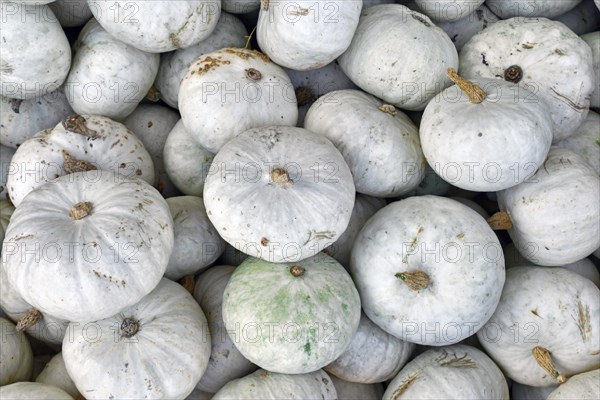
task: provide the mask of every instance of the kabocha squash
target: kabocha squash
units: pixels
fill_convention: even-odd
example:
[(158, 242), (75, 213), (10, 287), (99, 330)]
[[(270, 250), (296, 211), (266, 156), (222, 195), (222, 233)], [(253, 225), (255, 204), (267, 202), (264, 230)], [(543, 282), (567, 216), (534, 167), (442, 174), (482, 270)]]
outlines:
[(68, 374), (61, 351), (53, 357), (51, 359), (36, 378), (35, 381), (40, 383), (44, 383), (62, 389), (74, 398), (81, 396), (77, 388)]
[(574, 376), (567, 382), (561, 385), (548, 395), (547, 400), (568, 400), (572, 399), (585, 400), (594, 400), (600, 398), (600, 369), (596, 369), (596, 370), (583, 373)]
[(474, 13), (477, 8), (484, 4), (484, 0), (458, 0), (414, 0), (415, 3), (419, 11), (430, 17), (434, 21), (438, 22), (445, 21), (450, 21), (455, 22), (461, 20), (470, 14)]
[(445, 73), (448, 67), (458, 68), (458, 55), (455, 47), (444, 31), (433, 24), (428, 17), (399, 4), (384, 4), (363, 9), (358, 27), (349, 48), (339, 59), (339, 64), (348, 77), (361, 89), (397, 107), (408, 110), (423, 110), (433, 96), (451, 84)]
[(600, 76), (600, 31), (596, 31), (582, 35), (581, 38), (589, 45), (592, 50), (593, 70), (594, 75), (596, 78), (596, 84), (593, 90), (590, 101), (590, 106), (599, 109), (600, 107), (600, 78), (597, 77)]
[[(111, 317), (91, 323), (95, 331), (82, 324), (71, 324), (73, 338), (65, 338), (63, 345), (63, 356), (68, 373), (80, 392), (88, 399), (128, 398), (133, 399), (180, 399), (190, 394), (206, 369), (210, 354), (211, 343), (205, 316), (199, 305), (183, 287), (167, 279), (162, 279), (156, 288), (138, 302)], [(83, 365), (102, 365), (102, 369), (90, 373)]]
[(393, 379), (410, 358), (415, 348), (413, 343), (403, 341), (385, 332), (361, 313), (359, 326), (349, 346), (344, 353), (333, 362), (323, 369), (331, 375), (347, 381), (366, 384), (383, 382)]
[(174, 247), (164, 276), (175, 281), (186, 275), (194, 274), (205, 269), (215, 261), (223, 253), (225, 246), (225, 241), (221, 238), (208, 218), (202, 198), (193, 196), (178, 196), (167, 199), (174, 224)]
[(364, 313), (376, 324), (385, 331), (403, 340), (419, 344), (439, 346), (457, 343), (478, 331), (489, 319), (498, 303), (505, 277), (503, 253), (498, 238), (479, 214), (465, 205), (450, 199), (434, 196), (418, 196), (392, 203), (377, 212), (365, 225), (358, 235), (351, 253), (350, 270), (360, 294)]
[(486, 0), (486, 3), (494, 13), (503, 19), (514, 17), (541, 17), (552, 18), (557, 17), (567, 12), (577, 6), (583, 0), (563, 0), (559, 1), (547, 0)]
[(447, 73), (456, 84), (436, 96), (427, 106), (423, 114), (419, 132), (424, 155), (430, 165), (441, 177), (454, 186), (471, 191), (488, 192), (498, 191), (517, 185), (533, 175), (546, 159), (552, 142), (552, 127), (549, 115), (544, 105), (534, 93), (510, 82), (488, 79), (467, 80), (459, 76), (452, 68)]
[(109, 170), (127, 176), (139, 178), (154, 184), (154, 166), (150, 155), (140, 140), (122, 124), (102, 116), (92, 115), (72, 115), (63, 120), (50, 130), (44, 130), (21, 144), (12, 159), (13, 168), (8, 175), (7, 184), (10, 199), (16, 207), (21, 203), (26, 195), (36, 188), (56, 178), (78, 171)]
[(256, 35), (259, 47), (275, 62), (281, 66), (296, 70), (310, 70), (320, 68), (332, 62), (348, 48), (358, 25), (363, 3), (362, 0), (316, 0), (312, 2), (297, 2), (293, 0), (287, 0), (275, 1), (263, 0), (257, 24)]
[(357, 192), (377, 197), (397, 197), (414, 189), (422, 181), (425, 171), (425, 162), (421, 148), (418, 128), (403, 112), (366, 93), (356, 90), (341, 90), (328, 93), (317, 100), (308, 111), (304, 123), (304, 128), (327, 137), (341, 152), (352, 173)]
[(549, 386), (564, 382), (572, 375), (598, 368), (600, 364), (600, 333), (597, 328), (600, 324), (600, 289), (589, 280), (573, 272), (560, 268), (528, 267), (517, 267), (507, 270), (506, 282), (500, 302), (491, 319), (477, 334), (481, 344), (508, 377), (520, 383), (532, 386)]
[(545, 162), (531, 178), (517, 186), (498, 192), (498, 202), (501, 212), (491, 217), (496, 229), (506, 229), (517, 248), (524, 249), (532, 247), (536, 250), (534, 260), (529, 252), (521, 255), (541, 266), (559, 266), (577, 261), (588, 256), (600, 246), (600, 178), (594, 169), (579, 156), (567, 149), (552, 147)]
[(221, 12), (221, 0), (179, 0), (175, 2), (164, 0), (156, 0), (151, 3), (146, 1), (119, 1), (88, 0), (88, 4), (94, 16), (107, 32), (116, 38), (142, 51), (154, 53), (160, 53), (191, 46), (207, 38), (215, 28)]
[(25, 301), (40, 311), (65, 320), (78, 322), (91, 321), (108, 317), (137, 302), (157, 285), (164, 273), (173, 247), (173, 222), (166, 202), (154, 188), (141, 179), (130, 178), (108, 171), (97, 170), (66, 175), (37, 188), (26, 197), (12, 215), (3, 244), (3, 265), (9, 282)]
[(498, 21), (500, 19), (484, 4), (483, 4), (471, 13), (458, 20), (454, 20), (443, 22), (438, 22), (437, 25), (446, 32), (454, 44), (458, 51), (477, 33), (483, 30), (488, 26)]
[(244, 399), (265, 400), (296, 399), (301, 400), (310, 399), (333, 400), (338, 398), (335, 388), (330, 378), (324, 371), (320, 370), (311, 373), (290, 375), (270, 372), (265, 370), (259, 370), (242, 378), (231, 381), (212, 397), (212, 400)]
[(348, 347), (359, 325), (360, 315), (360, 298), (350, 276), (340, 264), (332, 258), (322, 253), (314, 257), (295, 263), (271, 263), (255, 258), (247, 258), (233, 273), (223, 295), (223, 320), (228, 334), (238, 349), (248, 360), (269, 371), (287, 374), (302, 374), (315, 371), (327, 365), (339, 357)]
[[(512, 18), (507, 20), (499, 21), (472, 37), (470, 41), (464, 45), (460, 53), (460, 74), (467, 79), (484, 78), (493, 78), (520, 84), (536, 94), (539, 99), (543, 100), (550, 113), (553, 127), (553, 141), (557, 142), (571, 135), (587, 116), (595, 80), (593, 73), (592, 52), (589, 46), (578, 36), (561, 23), (543, 18), (532, 19), (524, 18)], [(556, 5), (561, 2), (551, 2)]]
[(225, 265), (219, 265), (210, 268), (198, 277), (193, 294), (205, 313), (207, 318), (211, 341), (211, 354), (207, 369), (196, 386), (200, 390), (212, 393), (216, 392), (229, 382), (247, 375), (259, 368), (249, 361), (237, 350), (236, 346), (227, 333), (222, 316), (223, 293), (236, 267)]
[(345, 381), (330, 374), (330, 378), (336, 390), (338, 400), (379, 400), (383, 397), (384, 389), (383, 384), (379, 383), (373, 384), (364, 384)]
[(0, 387), (0, 398), (4, 399), (19, 400), (28, 400), (32, 399), (41, 400), (73, 400), (73, 397), (61, 389), (47, 384), (35, 382), (20, 382)]
[[(33, 353), (29, 342), (25, 334), (16, 330), (16, 326), (10, 321), (4, 318), (0, 318), (0, 322), (2, 345), (0, 348), (0, 386), (8, 385), (15, 382), (26, 381), (31, 378), (33, 367)], [(1, 396), (3, 399), (7, 397)]]
[(473, 347), (464, 345), (453, 345), (428, 350), (418, 356), (406, 365), (400, 372), (389, 384), (383, 396), (383, 400), (416, 399), (470, 399), (474, 400), (485, 399), (509, 399), (508, 385), (501, 370), (496, 365), (485, 353)]
[(206, 179), (203, 197), (209, 218), (221, 236), (234, 247), (249, 255), (273, 262), (289, 262), (301, 260), (315, 255), (339, 238), (348, 226), (354, 202), (355, 192), (351, 173), (342, 156), (328, 139), (301, 128), (291, 127), (265, 127), (248, 130), (227, 143), (213, 159), (212, 168)]
[(58, 21), (49, 6), (39, 2), (27, 4), (17, 1), (1, 1), (0, 6), (0, 17), (2, 21), (2, 39), (0, 43), (0, 52), (2, 56), (0, 67), (2, 79), (0, 83), (0, 95), (5, 97), (19, 99), (32, 99), (46, 94), (58, 89), (64, 82), (71, 64), (71, 49), (67, 38)]
[(260, 126), (281, 125), (296, 126), (298, 114), (297, 104), (293, 86), (284, 70), (261, 53), (253, 50), (227, 48), (203, 55), (194, 62), (181, 82), (178, 101), (180, 113), (185, 127), (195, 140), (208, 150), (215, 153), (227, 142), (243, 131)]
[[(600, 176), (600, 114), (590, 111), (584, 121), (577, 129), (574, 134), (556, 144), (557, 147), (565, 148), (574, 152), (583, 158), (588, 164), (594, 168)], [(598, 44), (600, 45), (600, 40)]]

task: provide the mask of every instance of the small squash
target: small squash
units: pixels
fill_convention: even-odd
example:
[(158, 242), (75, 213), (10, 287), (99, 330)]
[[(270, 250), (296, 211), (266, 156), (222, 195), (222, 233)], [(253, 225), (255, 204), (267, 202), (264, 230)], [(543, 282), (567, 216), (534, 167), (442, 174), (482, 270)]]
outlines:
[(40, 400), (74, 400), (68, 393), (61, 389), (44, 383), (32, 382), (19, 382), (0, 387), (0, 398), (14, 400), (29, 400), (33, 399)]
[[(0, 327), (2, 330), (2, 346), (0, 346), (0, 386), (8, 385), (16, 382), (25, 381), (31, 379), (33, 368), (33, 353), (29, 342), (25, 334), (16, 330), (16, 326), (10, 321), (4, 318), (0, 318)], [(8, 398), (0, 394), (0, 398)]]
[(567, 382), (561, 385), (548, 395), (547, 400), (569, 400), (573, 399), (582, 400), (595, 400), (600, 398), (600, 369), (595, 370), (579, 374), (574, 376)]
[(68, 374), (61, 351), (59, 353), (52, 357), (41, 372), (35, 379), (36, 382), (43, 383), (54, 386), (63, 390), (74, 398), (81, 396), (77, 388)]

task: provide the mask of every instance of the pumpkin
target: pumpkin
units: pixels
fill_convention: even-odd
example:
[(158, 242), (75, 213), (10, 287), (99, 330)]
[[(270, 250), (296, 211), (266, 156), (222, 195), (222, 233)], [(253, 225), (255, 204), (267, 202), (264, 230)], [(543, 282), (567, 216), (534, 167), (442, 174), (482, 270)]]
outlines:
[(500, 302), (491, 319), (477, 334), (482, 345), (486, 351), (502, 369), (508, 377), (519, 383), (532, 386), (548, 386), (564, 382), (573, 375), (600, 367), (600, 334), (596, 328), (600, 323), (600, 305), (598, 301), (600, 289), (588, 279), (566, 269), (526, 266), (507, 269), (506, 282)]
[(509, 399), (508, 385), (501, 371), (485, 353), (473, 347), (465, 345), (451, 345), (427, 350), (409, 362), (389, 384), (383, 396), (383, 400), (400, 399), (474, 399)]
[(202, 391), (215, 393), (230, 381), (243, 377), (253, 372), (258, 368), (244, 357), (237, 349), (234, 343), (227, 334), (222, 316), (223, 293), (236, 267), (226, 265), (219, 265), (210, 268), (197, 278), (193, 295), (205, 313), (207, 318), (211, 341), (211, 354), (206, 371), (195, 387)]
[[(100, 25), (96, 19), (92, 18), (86, 24), (80, 32), (73, 48), (75, 52), (71, 68), (65, 83), (65, 88), (68, 100), (74, 111), (79, 114), (97, 114), (117, 120), (121, 120), (131, 114), (150, 89), (158, 71), (160, 59), (158, 54), (147, 53), (121, 41), (122, 37), (115, 38)], [(120, 12), (125, 13), (118, 5), (113, 2), (114, 12)], [(92, 12), (97, 6), (97, 2), (89, 1)], [(131, 7), (144, 2), (130, 3)]]
[(35, 382), (43, 383), (62, 389), (74, 398), (81, 396), (77, 388), (68, 374), (62, 353), (60, 352), (52, 357), (41, 372), (36, 378)]
[(571, 399), (586, 400), (592, 400), (600, 398), (600, 369), (595, 370), (573, 376), (568, 382), (561, 385), (548, 395), (547, 400), (567, 400)]
[[(225, 12), (222, 12), (215, 28), (207, 38), (195, 45), (168, 53), (162, 54), (158, 73), (154, 84), (160, 93), (160, 98), (171, 107), (178, 108), (178, 98), (180, 82), (184, 77), (192, 63), (199, 57), (205, 54), (227, 47), (243, 47), (246, 43), (247, 30), (238, 18)], [(225, 9), (225, 2), (223, 6)]]
[(515, 382), (513, 382), (511, 386), (511, 400), (547, 400), (548, 395), (559, 385), (550, 386), (546, 387), (537, 387), (525, 385)]
[(384, 331), (405, 341), (426, 345), (440, 346), (457, 343), (478, 331), (491, 316), (498, 303), (504, 281), (504, 259), (498, 238), (485, 221), (477, 212), (454, 200), (430, 195), (408, 198), (387, 205), (367, 221), (355, 240), (351, 255), (350, 270), (360, 294), (364, 313)]
[(349, 346), (344, 353), (333, 362), (323, 369), (330, 374), (346, 381), (365, 384), (379, 383), (393, 379), (410, 358), (415, 348), (413, 343), (403, 341), (385, 332), (361, 313), (359, 326)]
[(557, 17), (567, 12), (577, 6), (583, 0), (564, 0), (560, 1), (536, 0), (486, 0), (487, 6), (497, 15), (503, 19), (514, 17), (541, 17), (552, 18)]
[(600, 178), (594, 169), (579, 156), (567, 149), (552, 147), (547, 159), (533, 176), (521, 184), (499, 192), (498, 202), (501, 212), (492, 216), (495, 229), (507, 229), (512, 240), (518, 248), (536, 247), (535, 261), (530, 254), (525, 253), (521, 254), (529, 260), (543, 266), (559, 266), (577, 261), (588, 256), (600, 246), (600, 227), (597, 222), (600, 218)]
[(74, 400), (71, 396), (63, 390), (47, 384), (34, 382), (20, 382), (0, 387), (0, 398), (15, 400), (28, 400), (32, 399), (41, 400)]
[(323, 251), (334, 258), (347, 269), (350, 261), (350, 254), (356, 237), (368, 219), (380, 209), (384, 207), (386, 203), (384, 199), (376, 198), (361, 194), (357, 194), (348, 226), (342, 235), (331, 245)]
[(364, 384), (345, 381), (330, 374), (330, 378), (336, 390), (338, 400), (379, 400), (383, 397), (384, 389), (383, 384), (379, 383), (375, 384)]
[(150, 183), (154, 183), (154, 166), (150, 155), (140, 140), (122, 124), (102, 116), (86, 115), (73, 115), (58, 123), (53, 129), (40, 132), (20, 145), (12, 159), (13, 170), (9, 171), (7, 183), (10, 198), (15, 206), (19, 206), (27, 194), (36, 188), (60, 176), (80, 171), (89, 171), (98, 169), (110, 170), (123, 175), (141, 178)]
[(301, 128), (273, 126), (248, 130), (227, 143), (215, 157), (205, 183), (203, 197), (209, 218), (221, 236), (234, 247), (249, 255), (273, 262), (287, 262), (298, 261), (315, 255), (338, 239), (348, 226), (354, 202), (355, 192), (351, 173), (342, 156), (328, 139)]
[[(499, 21), (472, 37), (470, 41), (464, 45), (460, 53), (460, 73), (469, 80), (480, 77), (502, 80), (517, 83), (535, 93), (539, 99), (543, 100), (550, 113), (553, 127), (553, 141), (557, 142), (571, 135), (586, 117), (590, 102), (590, 96), (594, 88), (594, 80), (591, 49), (583, 40), (561, 23), (543, 18), (532, 19), (526, 18), (512, 18), (507, 20)], [(527, 92), (519, 91), (519, 97), (528, 97), (536, 102)], [(561, 4), (569, 2), (550, 2), (547, 4)]]
[[(600, 76), (600, 30), (595, 32), (587, 33), (580, 37), (589, 45), (592, 50), (593, 68), (593, 72), (596, 77)], [(600, 82), (597, 81), (595, 86), (593, 90), (590, 102), (590, 106), (596, 108), (600, 108)]]
[(0, 95), (5, 97), (19, 99), (33, 99), (51, 92), (59, 88), (65, 80), (71, 64), (71, 49), (67, 38), (62, 28), (49, 6), (39, 2), (28, 4), (3, 0), (0, 4), (0, 13), (2, 20), (2, 40), (0, 44), (2, 79), (0, 86)]
[(26, 197), (12, 215), (2, 250), (3, 263), (9, 282), (25, 301), (40, 311), (61, 319), (78, 322), (91, 321), (108, 317), (137, 302), (157, 285), (165, 271), (173, 246), (173, 222), (166, 202), (155, 189), (141, 179), (125, 177), (114, 172), (97, 170), (66, 175), (37, 188)]
[(142, 51), (153, 53), (160, 53), (187, 47), (194, 45), (208, 37), (214, 29), (221, 13), (221, 0), (180, 0), (174, 3), (167, 0), (158, 0), (151, 3), (143, 1), (118, 1), (88, 0), (88, 4), (94, 16), (106, 31), (114, 37)]
[(287, 374), (302, 374), (315, 371), (333, 362), (347, 349), (359, 325), (360, 315), (360, 298), (349, 274), (336, 260), (322, 253), (297, 263), (272, 263), (252, 257), (245, 260), (233, 273), (223, 295), (222, 316), (228, 334), (242, 355), (255, 364), (269, 371)]
[(584, 121), (577, 129), (574, 134), (567, 138), (562, 140), (555, 145), (558, 147), (565, 148), (574, 152), (580, 156), (591, 166), (592, 166), (600, 176), (600, 114), (590, 111)]
[(228, 12), (236, 14), (243, 14), (250, 13), (259, 9), (261, 1), (259, 0), (222, 0), (222, 6), (223, 10)]
[(169, 133), (180, 119), (178, 114), (174, 111), (167, 107), (153, 104), (140, 104), (124, 121), (124, 125), (132, 131), (141, 141), (145, 149), (148, 150), (154, 164), (155, 186), (164, 197), (172, 197), (180, 194), (171, 182), (165, 168), (163, 158), (164, 147)]
[(293, 86), (284, 70), (271, 61), (262, 53), (252, 50), (228, 48), (205, 54), (194, 62), (181, 82), (178, 103), (184, 126), (196, 141), (208, 150), (215, 153), (227, 142), (240, 133), (252, 128), (271, 125), (296, 125), (298, 112)]
[[(2, 346), (0, 346), (0, 386), (8, 385), (15, 382), (26, 381), (31, 378), (33, 367), (33, 355), (31, 347), (27, 338), (24, 333), (16, 330), (16, 326), (10, 321), (4, 318), (0, 318), (0, 326), (2, 330)], [(0, 394), (0, 398), (7, 398)]]
[(446, 33), (432, 23), (428, 17), (399, 4), (384, 4), (367, 8), (362, 12), (358, 27), (348, 49), (339, 59), (339, 64), (347, 76), (361, 89), (381, 99), (387, 103), (406, 110), (423, 110), (431, 98), (452, 83), (445, 74), (448, 67), (458, 68), (458, 57), (456, 49)]
[(421, 148), (418, 128), (404, 113), (372, 96), (357, 90), (341, 90), (328, 93), (317, 100), (308, 111), (304, 123), (304, 128), (327, 137), (341, 152), (352, 173), (357, 192), (377, 197), (397, 197), (415, 188), (423, 179), (425, 162)]
[(10, 99), (5, 97), (0, 97), (0, 144), (13, 148), (20, 146), (23, 142), (42, 130), (54, 127), (55, 125), (68, 116), (74, 114), (68, 102), (63, 87), (55, 91), (31, 100)]
[[(569, 11), (553, 19), (562, 23), (578, 35), (581, 36), (599, 29), (600, 23), (600, 14), (592, 0), (583, 0), (575, 7)], [(594, 53), (594, 48), (591, 49)]]
[(310, 373), (290, 375), (286, 374), (275, 373), (260, 369), (242, 378), (231, 381), (212, 397), (212, 400), (239, 399), (273, 400), (288, 399), (313, 399), (332, 400), (338, 398), (330, 377), (323, 370), (318, 370)]
[(310, 70), (320, 68), (330, 63), (340, 56), (349, 47), (359, 22), (362, 6), (362, 0), (347, 0), (339, 1), (319, 0), (309, 3), (301, 3), (291, 0), (283, 0), (275, 2), (263, 0), (257, 24), (256, 35), (259, 47), (275, 62), (280, 65), (295, 70)]
[(50, 7), (63, 28), (78, 27), (83, 25), (92, 17), (92, 13), (88, 5), (87, 0), (55, 0), (48, 5)]
[[(196, 301), (182, 286), (167, 279), (162, 279), (153, 291), (139, 301), (111, 317), (88, 324), (70, 324), (74, 336), (63, 341), (63, 357), (67, 371), (80, 392), (88, 399), (126, 398), (139, 399), (169, 399), (184, 398), (190, 394), (206, 369), (211, 347), (205, 315)], [(91, 373), (86, 367), (89, 366), (103, 366)], [(96, 335), (92, 341), (89, 335)]]
[(173, 218), (175, 243), (165, 274), (168, 279), (177, 280), (184, 276), (204, 270), (218, 258), (224, 250), (225, 243), (209, 220), (204, 205), (202, 198), (193, 196), (176, 196), (166, 200)]
[(502, 190), (517, 185), (530, 177), (545, 160), (552, 142), (552, 128), (546, 108), (533, 93), (510, 82), (488, 79), (467, 80), (461, 77), (452, 69), (447, 72), (456, 84), (436, 96), (427, 106), (422, 117), (419, 133), (424, 155), (432, 168), (445, 180), (456, 187), (471, 191), (490, 192)]
[(442, 22), (438, 22), (437, 25), (446, 32), (459, 52), (466, 43), (477, 33), (483, 30), (488, 26), (498, 21), (499, 19), (484, 3), (474, 11), (460, 19)]
[(482, 6), (485, 0), (458, 0), (414, 0), (418, 10), (429, 17), (434, 21), (439, 22), (443, 21), (445, 22), (450, 21), (455, 22), (461, 20), (474, 12), (478, 7)]
[(186, 130), (181, 120), (179, 120), (169, 133), (165, 142), (163, 152), (163, 159), (165, 171), (173, 184), (184, 194), (194, 196), (202, 196), (203, 194), (205, 179), (209, 172), (214, 155), (197, 143)]
[(15, 209), (11, 202), (7, 200), (0, 199), (0, 244), (4, 240), (6, 228), (7, 228), (10, 218)]
[(11, 161), (13, 156), (15, 152), (15, 149), (0, 144), (0, 158), (1, 162), (0, 167), (1, 172), (0, 181), (0, 199), (8, 199), (8, 191), (6, 185), (9, 173), (13, 170), (14, 166)]

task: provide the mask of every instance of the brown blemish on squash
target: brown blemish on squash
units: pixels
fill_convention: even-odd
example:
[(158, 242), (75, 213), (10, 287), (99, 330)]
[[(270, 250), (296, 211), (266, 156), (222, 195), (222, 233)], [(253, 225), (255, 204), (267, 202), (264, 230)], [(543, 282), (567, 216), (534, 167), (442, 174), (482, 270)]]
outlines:
[(224, 60), (219, 57), (206, 56), (200, 60), (197, 64), (202, 66), (195, 71), (200, 75), (205, 74), (211, 70), (216, 68), (222, 65), (227, 65), (232, 63), (228, 60)]
[(534, 48), (537, 43), (533, 43), (527, 42), (529, 43), (524, 43), (520, 46), (524, 49), (530, 49)]
[(262, 237), (260, 240), (260, 244), (263, 246), (267, 246), (269, 242), (269, 241), (266, 237)]
[(410, 375), (407, 380), (400, 385), (394, 392), (392, 395), (391, 399), (394, 400), (399, 399), (404, 393), (412, 384), (417, 378), (417, 375)]
[(98, 168), (91, 163), (87, 161), (77, 159), (65, 150), (63, 149), (61, 152), (63, 156), (64, 161), (63, 162), (63, 170), (66, 174), (70, 174), (78, 172), (96, 170)]
[(385, 104), (380, 106), (379, 105), (378, 109), (383, 112), (389, 114), (393, 116), (397, 115), (397, 113), (396, 109), (393, 105)]
[(254, 81), (257, 81), (262, 79), (262, 75), (259, 71), (254, 68), (250, 68), (245, 70), (247, 78)]
[(34, 235), (32, 234), (24, 235), (22, 234), (10, 239), (9, 241), (17, 241), (26, 239), (30, 239), (34, 237)]
[(175, 48), (180, 49), (181, 47), (181, 43), (179, 39), (175, 33), (170, 33), (169, 35), (169, 39), (171, 43)]
[(99, 271), (93, 270), (92, 271), (96, 277), (101, 278), (107, 279), (108, 281), (113, 283), (117, 285), (118, 286), (120, 285), (124, 287), (126, 286), (126, 282), (123, 280), (119, 281), (119, 280), (113, 278), (112, 276), (101, 273)]
[(557, 55), (562, 56), (566, 55), (566, 54), (563, 50), (556, 48), (558, 49), (554, 49), (556, 50), (554, 51)]
[(457, 357), (456, 353), (452, 353), (452, 358), (448, 358), (449, 354), (445, 349), (442, 355), (435, 359), (438, 364), (443, 367), (460, 368), (476, 368), (477, 364), (470, 358), (467, 357), (469, 353), (465, 353), (462, 357)]
[(293, 10), (288, 12), (288, 15), (295, 16), (307, 16), (309, 13), (309, 9), (298, 7), (298, 10)]
[(244, 60), (253, 59), (257, 58), (262, 60), (265, 62), (269, 62), (270, 60), (268, 56), (258, 51), (249, 49), (229, 48), (221, 50), (222, 52), (229, 54), (235, 55), (239, 57)]
[(424, 19), (417, 15), (413, 14), (411, 14), (411, 17), (416, 20), (420, 22), (426, 26), (426, 27), (430, 27), (431, 25)]
[(395, 277), (399, 279), (405, 283), (411, 290), (418, 291), (426, 288), (429, 286), (430, 280), (429, 276), (425, 273), (421, 271), (416, 271), (412, 272), (400, 272), (395, 274)]
[(270, 0), (263, 0), (261, 1), (262, 5), (262, 9), (265, 11), (267, 11), (269, 8)]
[(86, 120), (83, 116), (75, 114), (65, 118), (62, 122), (63, 127), (68, 131), (82, 135), (86, 136), (93, 139), (99, 137), (97, 131), (90, 129), (86, 126)]
[(577, 302), (578, 308), (578, 318), (577, 323), (579, 330), (581, 336), (584, 343), (590, 339), (591, 330), (589, 306), (587, 305), (584, 306), (580, 300)]
[(19, 319), (16, 325), (16, 331), (21, 332), (30, 327), (34, 326), (37, 322), (41, 320), (43, 316), (39, 310), (32, 308), (27, 311), (24, 316)]
[(529, 311), (531, 312), (531, 313), (537, 317), (543, 319), (538, 313), (537, 308)]
[(532, 355), (540, 367), (545, 370), (548, 374), (554, 378), (560, 383), (564, 383), (567, 379), (565, 376), (558, 372), (552, 361), (551, 357), (551, 353), (546, 349), (540, 346), (536, 346), (536, 347), (532, 349)]

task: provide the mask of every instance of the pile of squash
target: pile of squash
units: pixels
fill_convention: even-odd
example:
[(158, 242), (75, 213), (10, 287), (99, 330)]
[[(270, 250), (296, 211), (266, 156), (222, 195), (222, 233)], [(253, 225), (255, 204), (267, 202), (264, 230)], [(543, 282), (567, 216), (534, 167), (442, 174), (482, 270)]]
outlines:
[(0, 59), (1, 249), (0, 280), (0, 399), (600, 399), (600, 2), (591, 0), (294, 0), (0, 0)]

